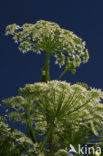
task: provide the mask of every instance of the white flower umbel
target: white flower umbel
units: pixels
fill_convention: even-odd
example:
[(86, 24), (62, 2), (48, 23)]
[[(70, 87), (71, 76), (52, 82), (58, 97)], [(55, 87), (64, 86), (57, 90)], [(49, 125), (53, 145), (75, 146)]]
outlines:
[(19, 26), (15, 24), (8, 25), (6, 28), (6, 35), (12, 35), (13, 37), (14, 42), (19, 44), (19, 50), (25, 53), (29, 51), (35, 52), (38, 54), (41, 52), (48, 52), (56, 59), (55, 63), (59, 65), (60, 67), (65, 64), (67, 65), (67, 68), (73, 72), (75, 72), (76, 71), (72, 69), (74, 69), (82, 63), (86, 63), (88, 61), (89, 57), (88, 51), (85, 47), (85, 41), (82, 41), (82, 39), (76, 35), (71, 31), (62, 28), (61, 29), (59, 25), (53, 22), (43, 20), (39, 20), (41, 21), (38, 21), (34, 24), (28, 24), (28, 23), (21, 26)]
[[(70, 143), (74, 145), (81, 142), (83, 143), (87, 141), (88, 139), (88, 132), (93, 135), (94, 135), (98, 136), (98, 132), (99, 128), (103, 125), (103, 106), (102, 102), (103, 96), (103, 92), (100, 90), (90, 88), (88, 89), (84, 87), (80, 84), (73, 84), (73, 85), (64, 81), (50, 81), (46, 83), (42, 82), (42, 83), (27, 84), (24, 88), (19, 88), (19, 96), (13, 97), (2, 101), (7, 105), (15, 110), (15, 112), (9, 112), (9, 115), (10, 119), (16, 120), (18, 122), (23, 125), (23, 124), (31, 126), (32, 124), (33, 131), (34, 129), (38, 135), (45, 136), (52, 124), (53, 128), (53, 140), (55, 145), (55, 149), (61, 148), (60, 147), (61, 143), (62, 143), (64, 147), (69, 147)], [(25, 139), (24, 137), (19, 139), (21, 143)]]

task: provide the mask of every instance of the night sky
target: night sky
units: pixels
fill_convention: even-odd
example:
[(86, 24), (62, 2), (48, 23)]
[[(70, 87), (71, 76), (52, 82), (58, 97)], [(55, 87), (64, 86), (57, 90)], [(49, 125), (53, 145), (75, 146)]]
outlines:
[[(17, 46), (14, 42), (10, 36), (5, 36), (5, 27), (10, 24), (17, 23), (15, 24), (21, 25), (25, 23), (34, 23), (39, 20), (45, 20), (54, 22), (59, 24), (61, 27), (72, 31), (87, 42), (86, 46), (90, 52), (90, 58), (87, 64), (81, 64), (77, 71), (75, 75), (73, 75), (69, 72), (61, 79), (72, 83), (79, 82), (86, 82), (89, 86), (103, 89), (103, 0), (1, 0), (0, 3), (0, 103), (2, 99), (17, 95), (19, 87), (24, 87), (24, 85), (28, 83), (32, 83), (40, 81), (41, 74), (40, 69), (44, 63), (44, 54), (38, 55), (35, 53), (30, 52), (23, 54), (18, 50)], [(57, 65), (54, 65), (53, 58), (51, 58), (51, 65), (50, 69), (52, 74), (50, 75), (51, 79), (56, 79), (59, 75), (62, 70), (63, 69), (59, 69)]]

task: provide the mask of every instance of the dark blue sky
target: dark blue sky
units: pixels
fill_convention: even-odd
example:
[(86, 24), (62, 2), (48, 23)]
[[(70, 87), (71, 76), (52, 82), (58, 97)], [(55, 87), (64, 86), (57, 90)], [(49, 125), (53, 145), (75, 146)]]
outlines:
[[(32, 83), (40, 81), (40, 69), (44, 62), (44, 55), (37, 55), (31, 52), (24, 55), (18, 50), (16, 45), (11, 38), (4, 35), (5, 27), (10, 24), (15, 23), (21, 25), (25, 23), (34, 23), (38, 20), (42, 19), (52, 21), (57, 23), (64, 28), (72, 31), (79, 36), (85, 40), (87, 44), (87, 48), (89, 49), (90, 53), (90, 58), (89, 62), (85, 64), (81, 64), (81, 66), (77, 70), (76, 75), (72, 75), (69, 71), (62, 79), (73, 83), (79, 81), (84, 82), (93, 87), (99, 88), (103, 88), (103, 69), (102, 71), (103, 65), (103, 25), (103, 0), (1, 0), (0, 3), (0, 101), (5, 98), (15, 96), (18, 92), (19, 87), (23, 87), (27, 83)], [(51, 79), (54, 79), (59, 76), (59, 72), (60, 72), (58, 67), (53, 65), (52, 58), (51, 59), (51, 63), (52, 67), (51, 72)]]

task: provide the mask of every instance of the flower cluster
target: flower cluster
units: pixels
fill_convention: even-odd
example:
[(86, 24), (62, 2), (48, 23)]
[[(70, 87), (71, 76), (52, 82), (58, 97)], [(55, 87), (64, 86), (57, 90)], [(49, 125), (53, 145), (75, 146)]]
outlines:
[[(54, 131), (54, 139), (53, 139), (55, 143), (58, 142), (60, 143), (62, 141), (63, 146), (65, 145), (69, 146), (69, 142), (74, 144), (73, 139), (74, 138), (81, 133), (81, 137), (83, 135), (82, 141), (87, 138), (88, 134), (88, 132), (90, 132), (94, 135), (98, 135), (98, 131), (101, 126), (102, 124), (103, 126), (103, 113), (102, 115), (103, 108), (102, 101), (103, 97), (103, 93), (101, 90), (92, 88), (87, 89), (83, 85), (79, 84), (71, 84), (64, 81), (50, 81), (47, 83), (41, 83), (27, 84), (24, 88), (20, 88), (20, 95), (15, 97), (9, 98), (7, 100), (3, 100), (4, 103), (11, 107), (16, 111), (14, 112), (10, 112), (9, 115), (10, 117), (18, 122), (19, 120), (23, 124), (27, 124), (32, 123), (32, 127), (34, 125), (36, 126), (32, 128), (37, 132), (38, 135), (45, 136), (48, 131), (48, 128), (51, 126), (52, 122), (55, 126)], [(82, 135), (82, 132), (86, 132), (84, 133)]]
[(52, 56), (54, 56), (56, 59), (55, 63), (59, 65), (60, 67), (65, 64), (68, 66), (69, 63), (69, 68), (72, 63), (72, 67), (70, 68), (75, 68), (81, 64), (81, 63), (85, 63), (88, 61), (89, 57), (88, 51), (85, 47), (85, 41), (82, 41), (82, 39), (76, 35), (71, 31), (62, 28), (61, 29), (59, 25), (53, 22), (41, 20), (39, 21), (38, 21), (34, 24), (24, 24), (23, 26), (19, 26), (15, 24), (8, 25), (6, 28), (6, 35), (12, 35), (15, 42), (15, 43), (19, 43), (19, 50), (25, 53), (29, 51), (32, 51), (37, 53), (44, 52), (50, 52)]
[[(31, 139), (24, 135), (25, 134), (15, 129), (11, 128), (6, 124), (2, 121), (0, 121), (0, 150), (1, 148), (0, 153), (0, 155), (8, 155), (8, 151), (9, 153), (9, 155), (12, 156), (16, 155), (19, 156), (23, 156), (24, 152), (26, 154), (24, 155), (33, 156), (42, 156), (42, 155), (39, 149), (39, 145), (36, 143), (34, 144)], [(6, 142), (6, 146), (5, 144)]]

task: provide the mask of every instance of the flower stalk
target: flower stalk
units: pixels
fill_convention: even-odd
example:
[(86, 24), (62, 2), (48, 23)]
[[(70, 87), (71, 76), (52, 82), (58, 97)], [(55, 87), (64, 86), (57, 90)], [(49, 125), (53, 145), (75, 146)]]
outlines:
[(50, 63), (50, 52), (48, 50), (46, 53), (46, 60), (45, 64), (46, 74), (46, 82), (49, 81), (50, 77), (49, 65)]

